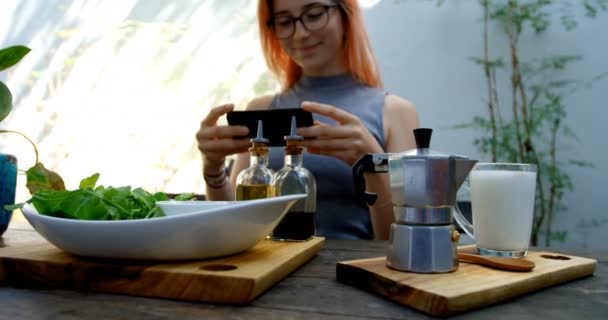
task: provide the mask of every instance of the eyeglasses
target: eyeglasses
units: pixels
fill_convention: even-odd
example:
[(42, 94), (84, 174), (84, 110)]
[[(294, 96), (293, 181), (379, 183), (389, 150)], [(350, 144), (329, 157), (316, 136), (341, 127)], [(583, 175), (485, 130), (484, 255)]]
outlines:
[(290, 38), (295, 33), (296, 23), (299, 20), (306, 31), (314, 31), (322, 29), (328, 24), (329, 18), (329, 10), (339, 5), (336, 4), (316, 4), (307, 8), (297, 17), (293, 17), (286, 15), (279, 15), (271, 18), (267, 23), (268, 26), (273, 29), (277, 38), (282, 39)]

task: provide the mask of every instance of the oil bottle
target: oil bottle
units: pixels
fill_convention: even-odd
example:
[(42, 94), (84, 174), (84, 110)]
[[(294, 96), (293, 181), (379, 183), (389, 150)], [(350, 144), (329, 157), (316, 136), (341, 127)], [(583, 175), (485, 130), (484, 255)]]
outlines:
[(251, 139), (251, 147), (249, 148), (250, 158), (250, 166), (238, 174), (236, 182), (236, 200), (247, 200), (272, 197), (274, 194), (271, 182), (273, 175), (273, 171), (267, 167), (268, 161), (268, 139), (263, 138), (263, 123), (259, 119), (256, 137)]
[(304, 137), (296, 135), (296, 117), (292, 117), (291, 122), (291, 132), (289, 136), (285, 136), (286, 145), (284, 149), (284, 166), (273, 177), (272, 182), (276, 196), (303, 193), (307, 194), (307, 197), (296, 202), (273, 231), (271, 236), (273, 240), (300, 241), (306, 240), (312, 238), (315, 234), (316, 191), (316, 183), (313, 175), (307, 169), (303, 167), (303, 147), (300, 145)]

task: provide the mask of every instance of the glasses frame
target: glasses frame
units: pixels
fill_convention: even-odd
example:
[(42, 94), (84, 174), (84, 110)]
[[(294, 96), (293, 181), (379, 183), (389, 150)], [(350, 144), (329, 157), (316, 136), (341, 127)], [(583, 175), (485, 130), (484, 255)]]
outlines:
[(295, 17), (291, 17), (292, 29), (288, 36), (283, 37), (279, 37), (276, 31), (275, 25), (274, 23), (276, 19), (273, 15), (266, 23), (267, 27), (269, 27), (273, 32), (278, 39), (283, 40), (291, 38), (295, 34), (297, 21), (299, 21), (304, 29), (309, 32), (314, 31), (320, 30), (324, 28), (328, 25), (330, 17), (328, 16), (327, 20), (323, 26), (316, 29), (310, 29), (306, 24), (303, 19), (304, 15), (311, 9), (319, 7), (323, 7), (325, 11), (325, 14), (329, 14), (330, 9), (338, 7), (339, 9), (340, 5), (335, 3), (333, 4), (323, 4), (319, 3), (319, 4), (310, 7), (306, 9), (299, 15)]

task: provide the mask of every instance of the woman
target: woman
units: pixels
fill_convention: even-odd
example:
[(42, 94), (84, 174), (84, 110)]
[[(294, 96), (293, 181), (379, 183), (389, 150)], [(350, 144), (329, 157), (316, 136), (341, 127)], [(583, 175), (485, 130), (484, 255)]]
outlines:
[[(381, 90), (381, 82), (364, 26), (362, 16), (356, 0), (260, 0), (258, 4), (258, 20), (263, 51), (269, 67), (282, 83), (283, 91), (276, 95), (258, 97), (248, 104), (247, 110), (300, 106), (305, 110), (312, 112), (315, 119), (315, 126), (299, 129), (298, 134), (308, 138), (302, 143), (307, 149), (303, 165), (314, 174), (317, 182), (317, 234), (331, 238), (356, 239), (387, 239), (393, 218), (387, 174), (374, 174), (366, 176), (367, 190), (378, 194), (379, 198), (375, 205), (368, 208), (354, 197), (351, 165), (366, 153), (399, 152), (415, 147), (412, 130), (418, 127), (418, 114), (410, 102)], [(206, 195), (208, 199), (217, 200), (233, 199), (237, 174), (249, 165), (248, 140), (234, 138), (248, 134), (248, 128), (239, 126), (217, 126), (219, 117), (233, 110), (233, 104), (226, 104), (212, 109), (203, 121), (196, 136), (203, 159), (203, 174), (207, 184)], [(283, 154), (281, 148), (272, 148), (269, 166), (277, 169), (282, 166)], [(223, 168), (226, 156), (237, 153), (229, 181)]]

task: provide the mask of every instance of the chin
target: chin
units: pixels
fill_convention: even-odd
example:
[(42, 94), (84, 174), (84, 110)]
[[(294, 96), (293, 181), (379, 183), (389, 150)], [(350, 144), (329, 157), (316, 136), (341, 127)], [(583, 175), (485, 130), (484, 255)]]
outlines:
[(308, 71), (317, 70), (323, 70), (327, 64), (322, 61), (321, 61), (315, 57), (311, 57), (309, 58), (299, 59), (297, 62), (300, 67), (304, 70)]

